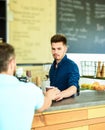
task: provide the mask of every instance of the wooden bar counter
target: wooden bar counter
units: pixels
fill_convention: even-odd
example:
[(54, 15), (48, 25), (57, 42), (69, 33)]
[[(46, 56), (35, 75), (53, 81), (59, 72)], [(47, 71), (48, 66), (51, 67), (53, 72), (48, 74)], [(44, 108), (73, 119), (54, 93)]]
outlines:
[(73, 98), (68, 98), (58, 102), (53, 102), (52, 106), (46, 111), (45, 111), (42, 113), (36, 113), (34, 116), (31, 130), (104, 130), (105, 128), (105, 92), (92, 90), (84, 90), (80, 92), (80, 95)]

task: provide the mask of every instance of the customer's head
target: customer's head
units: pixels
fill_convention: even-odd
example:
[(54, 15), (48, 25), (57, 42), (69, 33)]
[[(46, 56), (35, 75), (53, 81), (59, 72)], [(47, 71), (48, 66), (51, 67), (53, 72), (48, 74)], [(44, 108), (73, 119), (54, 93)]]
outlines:
[(57, 34), (53, 36), (52, 35), (50, 42), (51, 42), (51, 46), (53, 58), (57, 61), (58, 64), (62, 59), (67, 51), (67, 40), (65, 36), (61, 34)]
[(15, 54), (15, 51), (12, 45), (5, 43), (0, 43), (0, 73), (6, 73), (10, 75), (13, 75), (16, 70)]

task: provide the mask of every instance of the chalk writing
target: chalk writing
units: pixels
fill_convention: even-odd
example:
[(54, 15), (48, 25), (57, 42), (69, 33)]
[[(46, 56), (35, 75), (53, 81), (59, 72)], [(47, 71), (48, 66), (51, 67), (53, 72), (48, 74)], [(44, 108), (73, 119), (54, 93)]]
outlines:
[(57, 0), (57, 33), (62, 33), (66, 35), (68, 42), (68, 46), (70, 46), (68, 50), (68, 53), (105, 53), (105, 50), (102, 49), (105, 48), (105, 26), (105, 1), (103, 0), (96, 0), (94, 1), (90, 0), (86, 1), (82, 0), (66, 0), (68, 1), (61, 0)]

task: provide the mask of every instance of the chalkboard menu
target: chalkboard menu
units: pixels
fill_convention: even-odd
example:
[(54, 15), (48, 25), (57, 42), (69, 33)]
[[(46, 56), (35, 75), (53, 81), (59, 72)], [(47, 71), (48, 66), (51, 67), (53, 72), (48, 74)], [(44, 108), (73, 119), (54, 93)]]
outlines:
[(105, 0), (57, 0), (57, 33), (61, 33), (65, 35), (67, 37), (68, 43), (68, 53), (91, 53), (104, 54), (105, 52)]

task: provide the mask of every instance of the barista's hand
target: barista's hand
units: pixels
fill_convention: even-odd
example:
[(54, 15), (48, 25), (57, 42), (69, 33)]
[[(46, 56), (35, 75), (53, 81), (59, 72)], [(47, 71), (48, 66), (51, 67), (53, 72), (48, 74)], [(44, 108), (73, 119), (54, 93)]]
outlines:
[(55, 100), (58, 101), (62, 100), (64, 97), (62, 92), (61, 92), (57, 94)]
[(70, 97), (71, 96), (75, 94), (76, 94), (77, 90), (76, 86), (70, 86), (70, 87), (62, 91), (56, 95), (56, 99), (54, 100), (58, 101), (63, 99), (64, 98)]

